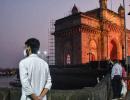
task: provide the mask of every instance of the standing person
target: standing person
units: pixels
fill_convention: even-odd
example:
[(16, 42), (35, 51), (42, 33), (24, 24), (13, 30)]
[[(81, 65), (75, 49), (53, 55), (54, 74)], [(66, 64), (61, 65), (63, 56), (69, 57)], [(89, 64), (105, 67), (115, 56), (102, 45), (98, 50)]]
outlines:
[[(121, 63), (122, 69), (122, 77), (123, 79), (127, 77), (126, 67), (124, 63)], [(126, 84), (127, 86), (127, 80), (124, 80)]]
[(114, 60), (114, 64), (112, 68), (111, 76), (112, 82), (113, 95), (113, 99), (120, 98), (121, 96), (122, 82), (121, 84), (122, 73), (122, 69), (121, 65), (120, 65), (118, 60)]
[(50, 90), (52, 84), (51, 82), (51, 78), (49, 68), (47, 63), (43, 60), (37, 56), (37, 53), (39, 49), (40, 45), (40, 44), (39, 40), (38, 40), (34, 38), (30, 38), (32, 39), (28, 39), (25, 43), (25, 47), (24, 54), (26, 54), (26, 58), (20, 61), (19, 65), (20, 79), (22, 86), (22, 93), (21, 100), (46, 100), (47, 98), (46, 99), (46, 95), (48, 91), (49, 90)]
[(127, 76), (126, 68), (125, 67), (125, 63), (121, 63), (122, 69), (122, 89), (121, 93), (122, 97), (125, 97), (127, 92), (127, 80), (125, 79)]
[(109, 59), (107, 65), (108, 63), (108, 70), (110, 74), (114, 63), (113, 62), (111, 59)]

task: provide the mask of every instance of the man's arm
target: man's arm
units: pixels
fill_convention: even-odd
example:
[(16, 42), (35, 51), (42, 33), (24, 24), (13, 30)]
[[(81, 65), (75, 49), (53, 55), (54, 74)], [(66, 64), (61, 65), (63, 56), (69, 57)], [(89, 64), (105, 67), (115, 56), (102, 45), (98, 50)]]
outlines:
[(40, 98), (33, 93), (33, 94), (30, 95), (32, 99), (33, 100), (42, 100)]
[(19, 65), (20, 79), (22, 86), (23, 89), (26, 95), (29, 96), (30, 95), (32, 99), (33, 97), (33, 100), (38, 100), (38, 96), (37, 98), (36, 96), (33, 92), (32, 87), (31, 88), (30, 82), (28, 78), (28, 73), (26, 68), (22, 62), (20, 62)]
[[(52, 85), (51, 81), (50, 70), (49, 72), (49, 67), (47, 67), (47, 72), (48, 76), (47, 74), (47, 80), (45, 86), (45, 87), (42, 91), (40, 95), (41, 98), (45, 96), (50, 89)], [(48, 66), (48, 65), (47, 64), (47, 66)]]
[(39, 97), (39, 99), (42, 99), (47, 93), (49, 89), (45, 88), (44, 88), (41, 93)]

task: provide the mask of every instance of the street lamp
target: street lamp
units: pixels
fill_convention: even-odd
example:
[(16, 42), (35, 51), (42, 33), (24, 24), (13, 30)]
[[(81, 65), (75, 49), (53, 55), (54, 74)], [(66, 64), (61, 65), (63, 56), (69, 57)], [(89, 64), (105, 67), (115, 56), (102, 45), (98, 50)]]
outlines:
[(127, 14), (130, 15), (130, 12)]
[(43, 51), (43, 53), (46, 57), (48, 53), (47, 51)]
[(38, 53), (37, 53), (39, 57), (40, 57), (46, 61), (48, 63), (49, 63), (49, 59), (48, 52), (46, 51), (38, 51)]
[[(130, 12), (127, 14), (130, 15)], [(130, 5), (129, 4), (129, 6), (130, 6)]]
[(47, 51), (43, 51), (43, 56), (44, 56), (47, 63), (49, 64), (49, 56)]

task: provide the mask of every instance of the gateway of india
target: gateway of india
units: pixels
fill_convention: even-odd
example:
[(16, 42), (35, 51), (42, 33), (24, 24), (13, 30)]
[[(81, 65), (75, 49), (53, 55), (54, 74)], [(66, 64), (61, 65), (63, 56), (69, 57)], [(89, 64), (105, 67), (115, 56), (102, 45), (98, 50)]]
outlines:
[[(127, 52), (127, 56), (130, 56), (130, 30), (126, 29), (124, 20), (125, 15), (125, 11), (122, 5), (119, 6), (118, 11), (117, 13), (107, 8), (107, 0), (99, 0), (100, 8), (95, 9), (85, 12), (80, 12), (76, 6), (75, 4), (73, 8), (70, 15), (55, 21), (55, 31), (53, 34), (55, 38), (55, 64), (57, 65), (78, 64), (84, 64), (89, 62), (90, 61), (102, 61), (110, 59), (112, 60), (115, 59), (123, 60), (126, 56), (125, 51), (126, 51), (125, 47), (127, 46)], [(127, 37), (127, 45), (126, 44), (126, 35)]]

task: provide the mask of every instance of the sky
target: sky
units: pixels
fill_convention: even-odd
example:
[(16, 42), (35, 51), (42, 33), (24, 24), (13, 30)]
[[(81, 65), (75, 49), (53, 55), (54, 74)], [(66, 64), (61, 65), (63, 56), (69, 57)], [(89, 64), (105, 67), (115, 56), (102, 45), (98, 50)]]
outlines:
[[(41, 44), (41, 46), (40, 50), (43, 51), (48, 50), (48, 36), (52, 20), (56, 20), (60, 18), (62, 18), (70, 14), (72, 8), (75, 3), (76, 5), (81, 12), (83, 12), (94, 9), (99, 7), (99, 0), (0, 0), (0, 68), (18, 68), (19, 62), (23, 58), (24, 42), (29, 38), (34, 37), (40, 40)], [(122, 4), (122, 0), (108, 0), (108, 8), (113, 10), (117, 12), (119, 5)], [(130, 18), (127, 14), (130, 10), (130, 0), (125, 0), (126, 16), (126, 24), (128, 29), (130, 29)]]

